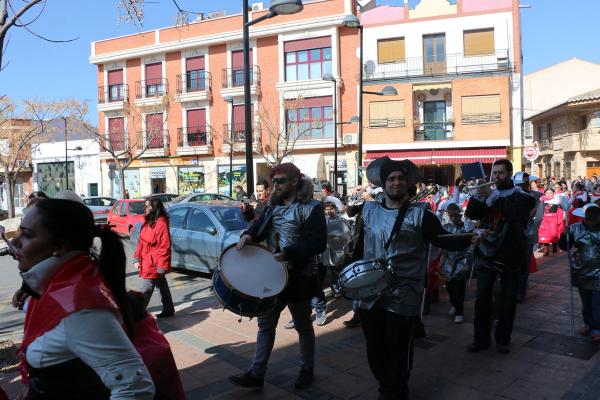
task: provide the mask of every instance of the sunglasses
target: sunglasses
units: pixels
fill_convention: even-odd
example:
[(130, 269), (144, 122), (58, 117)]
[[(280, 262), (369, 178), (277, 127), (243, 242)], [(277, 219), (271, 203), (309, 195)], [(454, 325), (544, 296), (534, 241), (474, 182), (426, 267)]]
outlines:
[(282, 177), (280, 178), (272, 178), (272, 184), (283, 184), (287, 183), (289, 179), (286, 177)]

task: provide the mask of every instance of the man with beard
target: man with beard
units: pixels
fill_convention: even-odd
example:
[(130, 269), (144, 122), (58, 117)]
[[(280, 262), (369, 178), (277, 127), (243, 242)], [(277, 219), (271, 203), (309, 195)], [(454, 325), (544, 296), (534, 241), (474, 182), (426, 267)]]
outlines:
[(380, 399), (409, 399), (408, 382), (412, 365), (415, 324), (419, 318), (427, 271), (427, 247), (429, 243), (448, 250), (459, 250), (470, 246), (470, 238), (460, 237), (447, 238), (439, 236), (450, 233), (442, 228), (439, 219), (422, 203), (410, 203), (406, 191), (417, 183), (418, 168), (410, 160), (396, 161), (383, 157), (372, 162), (367, 169), (367, 175), (370, 182), (383, 188), (384, 198), (380, 201), (365, 202), (359, 217), (363, 220), (353, 259), (383, 260), (390, 266), (394, 276), (394, 283), (378, 296), (360, 300), (360, 318), (365, 336), (368, 360), (371, 371), (379, 383)]
[[(310, 179), (304, 177), (296, 166), (291, 163), (283, 163), (273, 168), (271, 174), (273, 189), (270, 201), (259, 219), (254, 222), (241, 236), (237, 246), (238, 250), (248, 243), (266, 241), (273, 250), (275, 259), (286, 264), (289, 273), (288, 284), (278, 299), (277, 306), (272, 310), (257, 318), (259, 328), (253, 361), (249, 370), (243, 374), (230, 377), (230, 381), (236, 385), (248, 388), (262, 388), (269, 358), (274, 345), (276, 328), (281, 312), (287, 305), (292, 315), (294, 326), (299, 336), (302, 366), (295, 384), (295, 389), (304, 389), (311, 385), (314, 377), (315, 337), (311, 319), (311, 298), (315, 296), (319, 289), (317, 256), (327, 248), (327, 229), (323, 209), (320, 203), (312, 198), (314, 187)], [(248, 273), (253, 273), (250, 265)]]
[(497, 187), (493, 191), (490, 185), (480, 185), (477, 190), (477, 194), (470, 199), (466, 212), (466, 217), (480, 222), (481, 234), (474, 240), (476, 244), (475, 255), (475, 266), (478, 272), (474, 328), (474, 342), (467, 347), (468, 352), (476, 352), (489, 348), (491, 344), (491, 333), (493, 302), (493, 289), (496, 279), (500, 279), (500, 292), (501, 304), (496, 306), (499, 320), (495, 332), (497, 351), (502, 354), (509, 353), (511, 336), (515, 315), (519, 273), (522, 266), (528, 262), (529, 244), (527, 233), (528, 222), (536, 201), (534, 197), (516, 188), (511, 178), (513, 169), (510, 160), (502, 159), (496, 161), (492, 168), (492, 178)]

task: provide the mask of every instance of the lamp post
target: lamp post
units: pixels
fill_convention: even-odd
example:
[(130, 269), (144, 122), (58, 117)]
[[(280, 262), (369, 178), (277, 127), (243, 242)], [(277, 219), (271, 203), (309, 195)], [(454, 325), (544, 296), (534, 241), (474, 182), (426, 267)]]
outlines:
[(244, 72), (244, 95), (245, 117), (245, 132), (246, 160), (247, 194), (253, 193), (254, 189), (253, 147), (252, 117), (251, 112), (250, 70), (249, 49), (249, 27), (264, 20), (280, 15), (294, 14), (302, 11), (303, 5), (301, 0), (272, 0), (269, 7), (269, 13), (249, 22), (249, 4), (248, 0), (243, 0), (243, 50)]
[(233, 147), (235, 142), (234, 138), (233, 121), (233, 104), (234, 100), (232, 96), (227, 96), (223, 99), (228, 103), (231, 104), (230, 125), (229, 123), (230, 128), (229, 131), (230, 139), (229, 137), (230, 142), (229, 165), (229, 196), (233, 197), (232, 194), (232, 177), (233, 179), (232, 171)]
[(334, 126), (334, 186), (336, 193), (337, 191), (338, 162), (337, 143), (338, 133), (337, 110), (337, 83), (335, 77), (331, 74), (327, 73), (322, 76), (323, 80), (333, 82), (333, 104)]

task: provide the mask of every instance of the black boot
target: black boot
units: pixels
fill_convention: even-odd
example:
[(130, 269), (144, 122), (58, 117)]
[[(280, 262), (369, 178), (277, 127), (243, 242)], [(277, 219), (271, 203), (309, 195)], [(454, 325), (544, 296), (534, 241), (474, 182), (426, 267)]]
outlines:
[(249, 371), (243, 374), (229, 377), (229, 381), (238, 386), (246, 388), (251, 388), (262, 389), (264, 385), (264, 379), (256, 377)]
[(313, 383), (314, 377), (314, 369), (312, 368), (302, 367), (300, 371), (299, 375), (295, 383), (295, 389), (299, 389), (300, 390), (304, 389), (308, 387)]

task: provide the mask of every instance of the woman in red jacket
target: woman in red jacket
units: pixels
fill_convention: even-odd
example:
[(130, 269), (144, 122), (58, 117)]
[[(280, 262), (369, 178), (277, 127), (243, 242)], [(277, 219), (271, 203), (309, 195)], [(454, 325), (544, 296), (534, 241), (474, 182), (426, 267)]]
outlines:
[(163, 309), (156, 317), (159, 318), (170, 317), (174, 315), (174, 307), (165, 274), (169, 272), (171, 267), (171, 245), (168, 216), (161, 200), (156, 198), (146, 199), (144, 213), (145, 221), (142, 225), (137, 246), (134, 255), (134, 266), (138, 269), (142, 282), (140, 290), (144, 295), (146, 307), (149, 302), (155, 286), (159, 287)]

